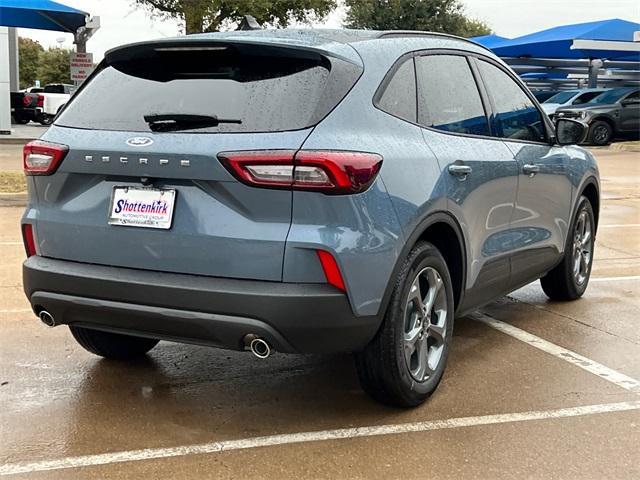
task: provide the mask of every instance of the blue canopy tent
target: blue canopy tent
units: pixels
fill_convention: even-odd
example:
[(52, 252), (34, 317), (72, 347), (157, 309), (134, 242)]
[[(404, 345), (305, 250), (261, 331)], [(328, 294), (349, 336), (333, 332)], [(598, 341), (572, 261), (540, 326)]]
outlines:
[[(601, 21), (555, 27), (491, 45), (487, 44), (496, 54), (502, 57), (522, 57), (576, 59), (594, 58), (603, 59), (617, 59), (630, 57), (640, 61), (640, 54), (631, 52), (620, 43), (620, 49), (615, 48), (615, 42), (632, 42), (636, 31), (640, 31), (640, 24), (619, 19), (610, 19)], [(613, 47), (605, 50), (588, 48), (589, 42), (580, 42), (581, 40), (602, 41), (603, 45)]]
[(599, 83), (612, 86), (633, 85), (640, 84), (640, 42), (634, 42), (634, 32), (640, 31), (640, 24), (618, 19), (610, 19), (601, 21), (561, 26), (511, 39), (490, 35), (474, 38), (473, 40), (485, 46), (502, 58), (532, 87), (540, 86), (557, 88), (582, 86), (588, 81), (589, 86), (594, 87)]
[(0, 0), (0, 29), (2, 33), (0, 37), (0, 70), (9, 71), (9, 82), (0, 82), (0, 133), (10, 133), (10, 92), (11, 88), (17, 89), (19, 84), (18, 71), (18, 42), (15, 27), (49, 30), (72, 33), (78, 52), (86, 52), (86, 42), (99, 26), (99, 19), (90, 19), (88, 14), (84, 12), (50, 0)]
[(18, 27), (58, 31), (73, 33), (75, 34), (78, 29), (85, 26), (85, 21), (89, 14), (55, 2), (50, 0), (0, 0), (0, 26)]
[(488, 35), (479, 36), (470, 39), (488, 48), (492, 49), (505, 42), (511, 41), (507, 38), (494, 34), (490, 34)]

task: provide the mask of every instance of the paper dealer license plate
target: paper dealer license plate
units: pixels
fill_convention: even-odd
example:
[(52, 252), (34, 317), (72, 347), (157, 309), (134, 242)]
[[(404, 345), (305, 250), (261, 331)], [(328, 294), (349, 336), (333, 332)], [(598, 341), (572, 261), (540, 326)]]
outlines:
[(161, 189), (130, 187), (114, 187), (112, 197), (108, 223), (112, 225), (116, 225), (162, 229), (167, 229), (171, 228), (175, 201), (176, 191), (172, 189)]

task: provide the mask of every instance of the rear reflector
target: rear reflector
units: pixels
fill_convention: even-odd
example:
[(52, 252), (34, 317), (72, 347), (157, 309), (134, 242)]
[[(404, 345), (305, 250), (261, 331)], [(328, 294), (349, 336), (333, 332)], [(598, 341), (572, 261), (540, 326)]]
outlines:
[(27, 257), (30, 257), (36, 255), (35, 239), (34, 237), (33, 228), (32, 224), (26, 223), (22, 225), (22, 229), (23, 241)]
[(298, 190), (317, 191), (327, 194), (351, 194), (363, 192), (372, 184), (382, 165), (382, 156), (371, 153), (344, 151), (313, 151), (265, 150), (256, 151), (222, 152), (217, 156), (231, 174), (243, 183), (253, 186), (272, 188), (282, 188)]
[(316, 250), (321, 263), (327, 282), (328, 283), (342, 291), (345, 292), (346, 290), (342, 275), (335, 259), (329, 252), (322, 250)]
[(68, 146), (37, 140), (26, 144), (23, 149), (23, 161), (24, 173), (27, 175), (50, 175), (56, 170), (68, 151)]

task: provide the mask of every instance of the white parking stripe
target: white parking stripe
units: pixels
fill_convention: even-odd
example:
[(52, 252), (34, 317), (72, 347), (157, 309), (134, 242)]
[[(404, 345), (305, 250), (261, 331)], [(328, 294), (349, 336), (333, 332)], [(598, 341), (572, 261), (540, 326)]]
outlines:
[(640, 224), (610, 224), (606, 225), (599, 225), (598, 228), (623, 228), (640, 227)]
[(550, 354), (579, 367), (605, 380), (615, 384), (629, 391), (640, 394), (640, 381), (634, 379), (570, 350), (564, 348), (552, 343), (514, 326), (491, 317), (482, 313), (477, 313), (470, 316), (470, 317), (514, 338), (526, 343), (531, 346)]
[(0, 241), (0, 245), (24, 245), (23, 242), (19, 242), (5, 241)]
[(34, 310), (27, 308), (23, 309), (6, 309), (0, 310), (0, 314), (5, 313), (22, 313), (31, 312)]
[(606, 282), (621, 281), (625, 281), (640, 280), (640, 275), (636, 275), (632, 276), (628, 276), (608, 277), (591, 277), (588, 282)]
[(65, 458), (24, 463), (13, 463), (0, 465), (0, 476), (112, 464), (117, 463), (150, 460), (192, 455), (213, 454), (222, 452), (272, 446), (389, 435), (509, 423), (574, 417), (598, 414), (636, 410), (640, 410), (640, 401), (623, 402), (583, 406), (550, 410), (466, 417), (391, 425), (372, 426), (265, 436), (252, 438), (164, 448), (153, 448)]

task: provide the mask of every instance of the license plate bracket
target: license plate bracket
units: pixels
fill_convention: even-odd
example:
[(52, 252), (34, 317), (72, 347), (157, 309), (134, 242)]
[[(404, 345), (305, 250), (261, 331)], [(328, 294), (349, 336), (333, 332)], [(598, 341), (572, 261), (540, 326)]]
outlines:
[(170, 229), (172, 225), (174, 209), (175, 209), (176, 190), (159, 188), (143, 187), (115, 186), (112, 193), (108, 220), (108, 224), (118, 226), (161, 229)]

